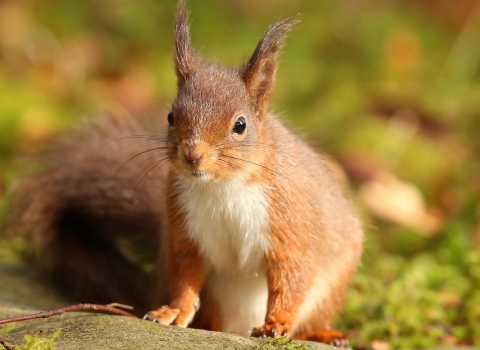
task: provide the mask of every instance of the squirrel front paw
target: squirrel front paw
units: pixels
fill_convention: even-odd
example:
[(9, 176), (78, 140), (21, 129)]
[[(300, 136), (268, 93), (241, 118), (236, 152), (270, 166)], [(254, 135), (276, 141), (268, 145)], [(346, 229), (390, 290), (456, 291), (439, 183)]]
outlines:
[(299, 334), (293, 337), (298, 340), (305, 340), (323, 343), (336, 347), (350, 349), (349, 342), (345, 335), (333, 329), (323, 329), (315, 333)]
[(290, 324), (277, 322), (272, 319), (268, 319), (264, 325), (259, 327), (255, 327), (250, 330), (250, 335), (253, 337), (263, 338), (270, 337), (277, 338), (275, 337), (286, 336), (290, 334), (291, 327)]
[(333, 329), (322, 330), (317, 332), (314, 336), (308, 338), (308, 340), (327, 344), (335, 347), (344, 348), (350, 348), (348, 339), (341, 333)]
[(159, 323), (165, 325), (175, 325), (181, 327), (186, 328), (190, 322), (193, 318), (194, 310), (190, 311), (183, 311), (179, 309), (171, 308), (168, 306), (162, 306), (161, 308), (148, 312), (143, 318), (144, 320), (148, 320)]

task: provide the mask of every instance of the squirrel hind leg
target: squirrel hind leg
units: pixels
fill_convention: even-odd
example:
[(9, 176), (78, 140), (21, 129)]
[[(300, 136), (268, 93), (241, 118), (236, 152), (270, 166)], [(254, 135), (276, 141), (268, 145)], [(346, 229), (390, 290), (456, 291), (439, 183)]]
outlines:
[(51, 271), (52, 278), (64, 289), (68, 290), (69, 294), (80, 301), (94, 303), (109, 303), (116, 302), (135, 306), (135, 313), (140, 315), (150, 308), (150, 298), (146, 297), (154, 283), (151, 279), (137, 264), (128, 260), (126, 256), (117, 248), (115, 243), (101, 235), (97, 226), (91, 217), (85, 218), (76, 210), (63, 210), (57, 217), (55, 230), (59, 231), (48, 247), (48, 266)]
[(316, 332), (310, 333), (306, 333), (298, 334), (292, 338), (299, 340), (304, 340), (318, 342), (330, 345), (335, 347), (346, 348), (350, 348), (348, 340), (345, 335), (333, 329), (323, 329)]

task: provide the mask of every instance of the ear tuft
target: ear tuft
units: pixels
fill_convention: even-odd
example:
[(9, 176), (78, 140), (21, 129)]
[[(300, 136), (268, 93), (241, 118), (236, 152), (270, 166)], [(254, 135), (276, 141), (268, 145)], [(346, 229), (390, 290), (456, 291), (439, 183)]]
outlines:
[(288, 33), (300, 22), (298, 16), (293, 18), (287, 19), (272, 25), (260, 41), (248, 62), (241, 67), (240, 74), (250, 95), (254, 99), (255, 111), (258, 118), (262, 119), (266, 113), (271, 93), (272, 93), (275, 81), (275, 75), (277, 67), (277, 58), (283, 46)]
[(189, 23), (188, 12), (186, 8), (186, 0), (180, 0), (177, 7), (174, 32), (175, 50), (175, 59), (174, 57), (176, 71), (178, 80), (178, 86), (181, 86), (187, 77), (196, 70), (199, 61), (191, 43)]

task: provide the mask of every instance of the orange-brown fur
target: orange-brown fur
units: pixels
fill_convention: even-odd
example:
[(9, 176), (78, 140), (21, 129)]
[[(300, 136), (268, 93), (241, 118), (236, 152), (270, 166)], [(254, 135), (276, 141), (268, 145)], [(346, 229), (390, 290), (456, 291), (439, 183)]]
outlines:
[[(185, 2), (180, 0), (175, 25), (175, 66), (178, 79), (178, 94), (172, 105), (174, 121), (165, 136), (147, 139), (150, 144), (116, 143), (112, 153), (103, 150), (120, 137), (142, 134), (137, 127), (128, 126), (114, 118), (108, 119), (96, 134), (68, 139), (69, 147), (60, 146), (47, 171), (23, 182), (16, 191), (20, 221), (42, 222), (39, 227), (30, 227), (53, 254), (51, 265), (54, 273), (86, 302), (98, 300), (98, 295), (84, 286), (96, 287), (88, 279), (96, 277), (103, 299), (114, 296), (118, 302), (134, 303), (144, 308), (149, 299), (150, 280), (116, 244), (119, 237), (124, 238), (133, 231), (140, 237), (151, 237), (148, 246), (160, 238), (154, 307), (162, 306), (148, 313), (145, 318), (161, 323), (223, 331), (222, 300), (206, 287), (206, 282), (215, 268), (192, 234), (189, 212), (184, 203), (188, 190), (180, 182), (200, 186), (235, 178), (235, 188), (247, 191), (254, 187), (253, 196), (266, 201), (268, 224), (260, 227), (257, 238), (268, 242), (257, 268), (265, 272), (268, 295), (264, 324), (251, 324), (253, 336), (277, 336), (287, 334), (299, 339), (308, 339), (336, 344), (344, 337), (330, 328), (332, 319), (338, 311), (351, 275), (356, 269), (362, 250), (363, 232), (327, 163), (300, 139), (285, 128), (267, 109), (274, 86), (278, 55), (287, 34), (297, 21), (293, 19), (275, 23), (261, 40), (251, 58), (238, 69), (228, 69), (216, 64), (205, 64), (191, 46)], [(136, 177), (143, 164), (153, 164), (146, 149), (158, 147), (153, 154), (168, 162), (160, 170), (145, 177), (133, 197), (134, 183), (126, 180)], [(246, 133), (237, 133), (232, 131), (241, 115), (246, 121)], [(127, 189), (137, 203), (126, 203), (121, 190)], [(245, 193), (232, 193), (228, 202)], [(139, 162), (126, 162), (134, 154)], [(203, 235), (209, 235), (209, 227), (204, 227)], [(73, 153), (81, 156), (71, 160)], [(220, 193), (212, 193), (212, 200)], [(31, 203), (32, 193), (37, 199)], [(131, 287), (121, 286), (122, 281)], [(89, 247), (93, 242), (97, 249)]]
[[(359, 223), (352, 215), (347, 202), (324, 161), (298, 138), (292, 134), (267, 112), (269, 98), (274, 86), (277, 56), (286, 35), (295, 20), (281, 22), (272, 27), (259, 44), (252, 57), (239, 71), (229, 70), (216, 65), (204, 64), (191, 47), (188, 31), (188, 22), (183, 1), (178, 8), (176, 26), (176, 60), (179, 91), (172, 108), (176, 123), (169, 128), (168, 143), (171, 148), (172, 176), (191, 178), (197, 173), (207, 174), (207, 182), (227, 178), (241, 177), (247, 184), (266, 184), (267, 188), (270, 248), (265, 252), (264, 259), (268, 288), (268, 302), (264, 325), (251, 329), (254, 336), (276, 336), (288, 334), (302, 338), (329, 339), (330, 321), (338, 310), (350, 276), (358, 263), (362, 249), (363, 234)], [(187, 234), (187, 219), (174, 191), (170, 196), (167, 236), (169, 241), (168, 255), (169, 271), (175, 271), (169, 282), (172, 300), (169, 306), (149, 313), (146, 317), (157, 322), (187, 326), (190, 322), (205, 279), (207, 257), (192, 245)], [(228, 135), (238, 115), (245, 116), (250, 126), (246, 135)], [(316, 277), (325, 282), (325, 296), (312, 297)], [(308, 297), (312, 304), (307, 316), (298, 314)], [(163, 317), (165, 310), (180, 314), (176, 319)], [(219, 165), (224, 158), (228, 159), (228, 170)], [(197, 162), (191, 163), (192, 153)]]

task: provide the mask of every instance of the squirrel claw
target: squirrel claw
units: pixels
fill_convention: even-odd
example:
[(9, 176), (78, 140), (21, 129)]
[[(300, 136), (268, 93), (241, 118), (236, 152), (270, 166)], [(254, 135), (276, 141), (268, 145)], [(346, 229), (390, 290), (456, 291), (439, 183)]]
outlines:
[(250, 330), (250, 335), (253, 337), (264, 338), (269, 337), (276, 338), (282, 336), (288, 336), (289, 332), (289, 325), (283, 324), (276, 322), (266, 322), (263, 326), (259, 327), (255, 327)]
[(145, 320), (154, 322), (159, 323), (158, 317), (153, 316), (150, 311), (149, 313), (148, 311), (148, 313), (144, 315), (142, 319)]
[(177, 318), (180, 313), (180, 309), (173, 309), (167, 306), (162, 306), (161, 308), (148, 312), (143, 318), (144, 320), (148, 320), (165, 325), (171, 325)]
[(294, 338), (301, 340), (306, 340), (318, 342), (330, 345), (336, 347), (349, 349), (350, 347), (348, 339), (341, 333), (333, 329), (324, 329), (312, 334), (306, 334), (300, 335)]
[(348, 339), (344, 338), (335, 338), (327, 345), (329, 345), (340, 348), (350, 348), (350, 345)]

